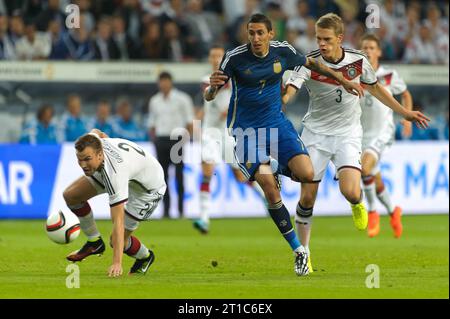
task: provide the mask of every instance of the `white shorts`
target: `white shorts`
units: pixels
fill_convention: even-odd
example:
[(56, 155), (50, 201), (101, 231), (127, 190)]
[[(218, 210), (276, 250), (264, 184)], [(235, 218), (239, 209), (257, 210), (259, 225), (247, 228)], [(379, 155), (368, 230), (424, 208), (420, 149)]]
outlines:
[(375, 156), (377, 161), (379, 161), (383, 153), (388, 147), (392, 145), (394, 139), (394, 135), (390, 132), (386, 132), (374, 137), (363, 137), (362, 144), (362, 145), (363, 152), (369, 152)]
[(329, 161), (333, 163), (336, 168), (336, 176), (338, 179), (339, 169), (352, 167), (361, 171), (361, 136), (336, 136), (317, 134), (304, 127), (301, 137), (309, 153), (312, 163), (314, 171), (314, 181), (317, 182), (321, 181), (327, 169)]
[(209, 164), (218, 164), (224, 162), (232, 166), (233, 169), (240, 169), (235, 158), (234, 153), (235, 141), (233, 137), (227, 134), (226, 134), (225, 130), (218, 130), (220, 129), (213, 130), (207, 129), (202, 135), (202, 161)]
[[(166, 185), (157, 190), (151, 191), (144, 190), (140, 185), (134, 182), (129, 182), (129, 190), (128, 199), (125, 205), (125, 217), (124, 222), (126, 230), (133, 231), (137, 229), (140, 221), (148, 220), (156, 208), (163, 197), (166, 190)], [(107, 193), (106, 189), (91, 177), (87, 177), (90, 183), (94, 186), (97, 191), (97, 195)]]

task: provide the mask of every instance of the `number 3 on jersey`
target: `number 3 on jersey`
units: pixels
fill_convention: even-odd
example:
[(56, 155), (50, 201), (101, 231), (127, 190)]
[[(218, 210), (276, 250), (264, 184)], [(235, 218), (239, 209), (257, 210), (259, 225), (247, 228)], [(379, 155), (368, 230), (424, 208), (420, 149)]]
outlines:
[(338, 98), (335, 99), (336, 102), (339, 103), (342, 101), (342, 91), (341, 89), (337, 89), (336, 91), (338, 95)]

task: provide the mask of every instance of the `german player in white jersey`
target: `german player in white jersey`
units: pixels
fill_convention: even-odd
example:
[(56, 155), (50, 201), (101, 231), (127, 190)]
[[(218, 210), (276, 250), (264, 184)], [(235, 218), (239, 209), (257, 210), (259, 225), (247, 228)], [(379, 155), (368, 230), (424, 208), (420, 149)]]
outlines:
[[(363, 194), (361, 188), (361, 145), (363, 132), (360, 120), (361, 109), (358, 97), (348, 93), (341, 85), (325, 76), (320, 75), (303, 67), (297, 72), (292, 72), (286, 84), (287, 86), (283, 99), (284, 104), (305, 84), (310, 95), (310, 99), (308, 111), (303, 120), (304, 128), (301, 136), (310, 155), (314, 170), (314, 178), (312, 183), (302, 183), (300, 199), (296, 211), (296, 221), (298, 234), (302, 243), (309, 253), (309, 247), (313, 209), (319, 185), (330, 161), (336, 166), (336, 176), (339, 180), (339, 187), (342, 194), (350, 203), (355, 227), (360, 230), (367, 229), (368, 215), (363, 203)], [(353, 82), (365, 84), (368, 91), (375, 97), (410, 121), (415, 121), (422, 127), (426, 127), (429, 119), (421, 113), (407, 110), (400, 105), (378, 82), (375, 72), (364, 54), (360, 51), (342, 48), (344, 26), (340, 17), (330, 13), (319, 18), (316, 24), (316, 37), (319, 49), (310, 53), (308, 56), (343, 74), (345, 78)], [(309, 259), (308, 265), (311, 271), (312, 267)]]
[[(238, 164), (234, 159), (234, 147), (235, 143), (234, 138), (228, 134), (226, 125), (229, 102), (232, 94), (231, 85), (226, 83), (217, 94), (215, 99), (211, 101), (204, 100), (202, 128), (202, 141), (201, 145), (202, 149), (201, 153), (202, 157), (202, 178), (200, 188), (200, 211), (199, 218), (193, 221), (193, 226), (203, 234), (209, 233), (210, 217), (210, 204), (211, 200), (210, 187), (210, 182), (214, 173), (215, 166), (223, 161), (230, 165), (236, 179), (240, 182), (246, 182), (255, 189), (263, 199), (265, 194), (257, 183), (248, 181), (239, 168)], [(218, 46), (212, 46), (209, 51), (208, 61), (211, 66), (212, 71), (219, 69), (220, 63), (225, 53), (224, 47)], [(206, 89), (210, 85), (209, 74), (202, 79), (202, 90)]]
[[(390, 223), (396, 238), (400, 237), (403, 229), (401, 221), (402, 209), (398, 206), (393, 205), (389, 193), (385, 187), (380, 173), (378, 164), (385, 149), (393, 143), (395, 134), (395, 126), (392, 108), (387, 108), (384, 104), (367, 92), (361, 102), (362, 112), (361, 121), (363, 129), (362, 152), (362, 172), (363, 186), (369, 212), (368, 217), (368, 236), (371, 237), (377, 236), (380, 230), (379, 215), (376, 210), (375, 199), (377, 197), (386, 209), (390, 216)], [(376, 73), (378, 81), (391, 95), (401, 95), (401, 101), (403, 106), (408, 110), (412, 110), (413, 104), (411, 95), (407, 88), (406, 84), (396, 71), (391, 68), (378, 64), (382, 54), (379, 37), (370, 33), (361, 37), (361, 49), (367, 56)], [(411, 123), (403, 120), (404, 132), (407, 135), (411, 134)]]
[(79, 217), (81, 229), (88, 238), (87, 243), (79, 250), (68, 255), (67, 259), (74, 262), (81, 261), (88, 256), (102, 254), (105, 249), (105, 245), (97, 228), (88, 200), (105, 192), (108, 196), (113, 227), (110, 242), (113, 252), (113, 262), (107, 273), (111, 277), (116, 277), (122, 275), (122, 257), (124, 253), (136, 259), (128, 274), (145, 274), (155, 258), (154, 253), (150, 250), (135, 237), (130, 234), (137, 229), (141, 221), (148, 220), (162, 198), (166, 190), (163, 169), (157, 160), (150, 154), (131, 141), (118, 138), (110, 138), (101, 131), (94, 129), (89, 133), (79, 137), (75, 143), (76, 154), (79, 166), (83, 169), (84, 174), (65, 189), (63, 196), (70, 210)]

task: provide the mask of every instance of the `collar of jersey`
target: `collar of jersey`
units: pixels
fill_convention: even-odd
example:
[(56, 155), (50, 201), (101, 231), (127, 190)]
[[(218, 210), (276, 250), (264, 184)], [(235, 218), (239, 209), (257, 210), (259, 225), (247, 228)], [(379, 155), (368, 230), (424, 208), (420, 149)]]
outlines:
[(341, 47), (342, 52), (342, 56), (338, 61), (334, 62), (328, 60), (324, 57), (322, 55), (322, 57), (326, 62), (337, 65), (338, 64), (341, 62), (342, 62), (345, 57), (345, 51), (343, 47)]

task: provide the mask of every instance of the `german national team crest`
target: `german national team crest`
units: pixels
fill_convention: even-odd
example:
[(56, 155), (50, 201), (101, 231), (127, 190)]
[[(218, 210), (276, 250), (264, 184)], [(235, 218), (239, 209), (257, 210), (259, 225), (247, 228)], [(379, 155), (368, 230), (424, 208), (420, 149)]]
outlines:
[(250, 169), (252, 165), (252, 163), (248, 161), (247, 160), (246, 165), (247, 169)]
[(280, 73), (282, 71), (282, 67), (281, 62), (278, 61), (274, 63), (273, 66), (274, 73)]
[(356, 76), (357, 72), (355, 68), (354, 67), (350, 67), (347, 71), (349, 78), (353, 79)]

